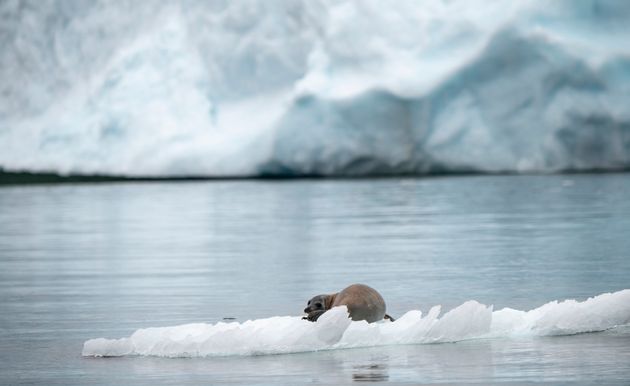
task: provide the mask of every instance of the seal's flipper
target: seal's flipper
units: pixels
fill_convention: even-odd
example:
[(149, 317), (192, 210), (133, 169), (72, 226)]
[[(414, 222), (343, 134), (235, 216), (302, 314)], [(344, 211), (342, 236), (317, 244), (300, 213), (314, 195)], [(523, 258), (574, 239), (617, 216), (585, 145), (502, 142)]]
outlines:
[(384, 319), (386, 320), (390, 320), (392, 322), (396, 321), (395, 320), (394, 318), (387, 314), (385, 314)]

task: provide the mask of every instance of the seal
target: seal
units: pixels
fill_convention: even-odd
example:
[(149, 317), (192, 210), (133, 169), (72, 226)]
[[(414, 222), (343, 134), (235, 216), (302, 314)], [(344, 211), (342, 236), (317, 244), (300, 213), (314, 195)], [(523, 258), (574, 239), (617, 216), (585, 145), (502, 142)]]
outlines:
[(349, 313), (352, 320), (357, 321), (364, 320), (370, 323), (385, 319), (394, 320), (392, 317), (386, 314), (386, 308), (384, 300), (378, 292), (369, 286), (362, 284), (352, 284), (338, 293), (318, 295), (309, 300), (304, 311), (308, 315), (302, 318), (314, 322), (324, 313), (334, 307), (344, 305), (348, 308)]

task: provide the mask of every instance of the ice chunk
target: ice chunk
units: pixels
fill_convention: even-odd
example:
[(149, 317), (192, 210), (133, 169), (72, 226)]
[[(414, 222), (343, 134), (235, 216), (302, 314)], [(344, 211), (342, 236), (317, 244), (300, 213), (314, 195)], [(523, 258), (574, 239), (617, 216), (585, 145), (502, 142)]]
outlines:
[(528, 312), (506, 309), (494, 312), (491, 330), (493, 335), (499, 336), (512, 335), (565, 335), (606, 330), (613, 327), (630, 323), (630, 290), (624, 290), (614, 293), (609, 293), (600, 295), (581, 302), (574, 300), (567, 300), (560, 302), (554, 301)]
[(440, 307), (435, 305), (425, 317), (419, 310), (409, 311), (394, 322), (385, 321), (369, 324), (364, 321), (351, 322), (345, 306), (335, 308), (325, 313), (314, 323), (290, 316), (253, 320), (242, 323), (192, 324), (170, 327), (139, 329), (128, 338), (110, 340), (101, 338), (85, 341), (83, 351), (83, 356), (108, 356), (141, 355), (172, 357), (184, 357), (273, 354), (400, 344), (417, 344), (459, 341), (480, 338), (502, 338), (551, 335), (566, 335), (605, 330), (630, 323), (630, 289), (600, 295), (581, 302), (570, 300), (549, 303), (530, 312), (506, 309), (493, 312), (492, 308), (473, 301), (469, 301), (439, 317)]

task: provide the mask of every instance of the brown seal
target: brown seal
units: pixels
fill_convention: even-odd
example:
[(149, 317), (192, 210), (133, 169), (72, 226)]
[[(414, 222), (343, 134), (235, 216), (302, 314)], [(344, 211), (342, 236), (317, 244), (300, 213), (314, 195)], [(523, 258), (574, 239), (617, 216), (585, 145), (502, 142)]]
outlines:
[(334, 307), (343, 305), (347, 306), (351, 319), (355, 321), (364, 320), (370, 323), (385, 319), (394, 320), (391, 316), (387, 315), (385, 303), (381, 295), (375, 290), (367, 285), (359, 284), (353, 284), (339, 292), (334, 294), (322, 295), (317, 295), (307, 302), (307, 306), (303, 311), (309, 315), (303, 318), (314, 322), (324, 313), (328, 310)]

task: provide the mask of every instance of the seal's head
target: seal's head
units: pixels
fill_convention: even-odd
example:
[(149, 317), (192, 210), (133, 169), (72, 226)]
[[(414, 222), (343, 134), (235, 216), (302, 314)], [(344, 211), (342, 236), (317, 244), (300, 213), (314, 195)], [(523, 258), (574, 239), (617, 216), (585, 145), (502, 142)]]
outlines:
[(303, 311), (308, 314), (315, 312), (321, 312), (325, 311), (330, 308), (332, 302), (330, 300), (331, 295), (317, 295), (307, 302), (307, 306)]

